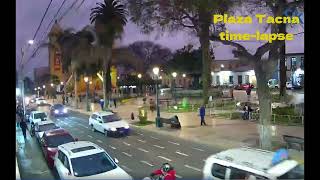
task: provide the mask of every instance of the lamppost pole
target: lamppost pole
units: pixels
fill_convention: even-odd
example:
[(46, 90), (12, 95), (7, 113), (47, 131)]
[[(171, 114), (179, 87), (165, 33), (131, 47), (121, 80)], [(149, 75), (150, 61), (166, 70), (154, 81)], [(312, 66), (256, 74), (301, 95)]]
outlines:
[(173, 79), (173, 94), (175, 101), (175, 105), (176, 103), (176, 94), (175, 96), (176, 92), (176, 87), (175, 89), (176, 84), (175, 80), (176, 80), (177, 73), (175, 72), (172, 73)]
[(88, 96), (89, 84), (88, 79), (89, 81), (88, 77), (84, 77), (84, 80), (86, 84), (86, 108), (89, 113), (90, 109), (88, 100)]
[(156, 67), (154, 68), (153, 69), (153, 73), (155, 74), (156, 78), (156, 104), (157, 112), (156, 123), (156, 127), (161, 127), (163, 126), (160, 120), (160, 115), (159, 102), (159, 98), (158, 93), (159, 95), (158, 88), (158, 82), (157, 82), (159, 78), (159, 69), (160, 68)]
[(139, 91), (139, 94), (142, 95), (141, 81), (141, 79), (142, 75), (140, 74), (138, 74), (139, 81), (138, 79), (139, 83), (139, 89), (138, 87)]

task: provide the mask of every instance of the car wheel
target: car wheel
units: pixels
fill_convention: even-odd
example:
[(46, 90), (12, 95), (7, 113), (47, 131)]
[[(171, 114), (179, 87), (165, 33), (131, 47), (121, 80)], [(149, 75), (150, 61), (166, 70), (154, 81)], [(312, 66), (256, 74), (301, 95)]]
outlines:
[(96, 131), (93, 125), (91, 125), (91, 129), (93, 133), (94, 132)]

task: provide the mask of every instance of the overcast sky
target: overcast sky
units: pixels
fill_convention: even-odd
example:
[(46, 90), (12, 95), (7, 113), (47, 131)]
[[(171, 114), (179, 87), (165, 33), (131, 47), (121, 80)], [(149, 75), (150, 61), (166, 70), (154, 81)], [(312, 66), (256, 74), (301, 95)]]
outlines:
[[(23, 47), (26, 53), (25, 56), (24, 61), (29, 58), (35, 46), (26, 47), (26, 42), (33, 37), (50, 0), (16, 0), (16, 61), (17, 63), (21, 61), (21, 48)], [(149, 40), (167, 47), (173, 51), (182, 47), (187, 44), (192, 44), (197, 47), (199, 44), (199, 39), (186, 32), (172, 33), (165, 33), (161, 36), (157, 38), (156, 33), (149, 35), (142, 34), (137, 26), (130, 21), (126, 26), (120, 45), (127, 45), (140, 40)], [(86, 0), (82, 6), (78, 9), (77, 8), (82, 0), (76, 0), (78, 1), (74, 8), (63, 18), (60, 24), (63, 29), (71, 27), (78, 30), (89, 24), (89, 19), (90, 9), (94, 6), (96, 2), (102, 2), (102, 0)], [(32, 60), (27, 63), (25, 72), (27, 76), (33, 77), (33, 68), (36, 67), (48, 66), (48, 48), (42, 48)], [(47, 27), (63, 0), (53, 0), (51, 5), (45, 18), (35, 39), (35, 42), (39, 42), (45, 32)], [(264, 25), (254, 23), (249, 25), (236, 25), (228, 26), (228, 31), (235, 33), (253, 33), (257, 30), (263, 31), (265, 25)], [(304, 34), (294, 36), (294, 41), (287, 41), (286, 53), (299, 53), (304, 52)], [(221, 60), (233, 58), (230, 47), (215, 43), (215, 58)], [(254, 53), (257, 47), (263, 43), (261, 42), (240, 42), (252, 53)], [(75, 0), (67, 0), (60, 12), (58, 16), (59, 18)], [(297, 33), (305, 31), (298, 25), (293, 29), (289, 28), (289, 32)]]

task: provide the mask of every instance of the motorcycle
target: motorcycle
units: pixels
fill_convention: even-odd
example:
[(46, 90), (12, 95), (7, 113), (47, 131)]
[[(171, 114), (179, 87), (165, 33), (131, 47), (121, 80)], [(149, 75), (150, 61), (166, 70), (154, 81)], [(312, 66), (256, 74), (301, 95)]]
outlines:
[(143, 178), (143, 180), (164, 180), (164, 179), (163, 175), (156, 175), (152, 177), (151, 176)]

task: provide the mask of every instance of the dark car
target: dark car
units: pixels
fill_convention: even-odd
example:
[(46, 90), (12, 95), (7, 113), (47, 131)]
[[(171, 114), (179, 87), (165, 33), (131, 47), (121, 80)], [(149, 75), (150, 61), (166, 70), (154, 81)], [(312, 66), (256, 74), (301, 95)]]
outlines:
[(53, 104), (55, 105), (51, 106), (50, 111), (50, 115), (53, 116), (64, 116), (68, 114), (68, 110), (67, 109), (64, 105), (60, 104)]
[(58, 150), (57, 146), (67, 143), (77, 141), (78, 139), (71, 136), (69, 132), (62, 128), (57, 129), (51, 130), (44, 132), (40, 142), (41, 144), (41, 148), (42, 150), (49, 167), (49, 168), (53, 168), (54, 164), (54, 157), (56, 153)]

